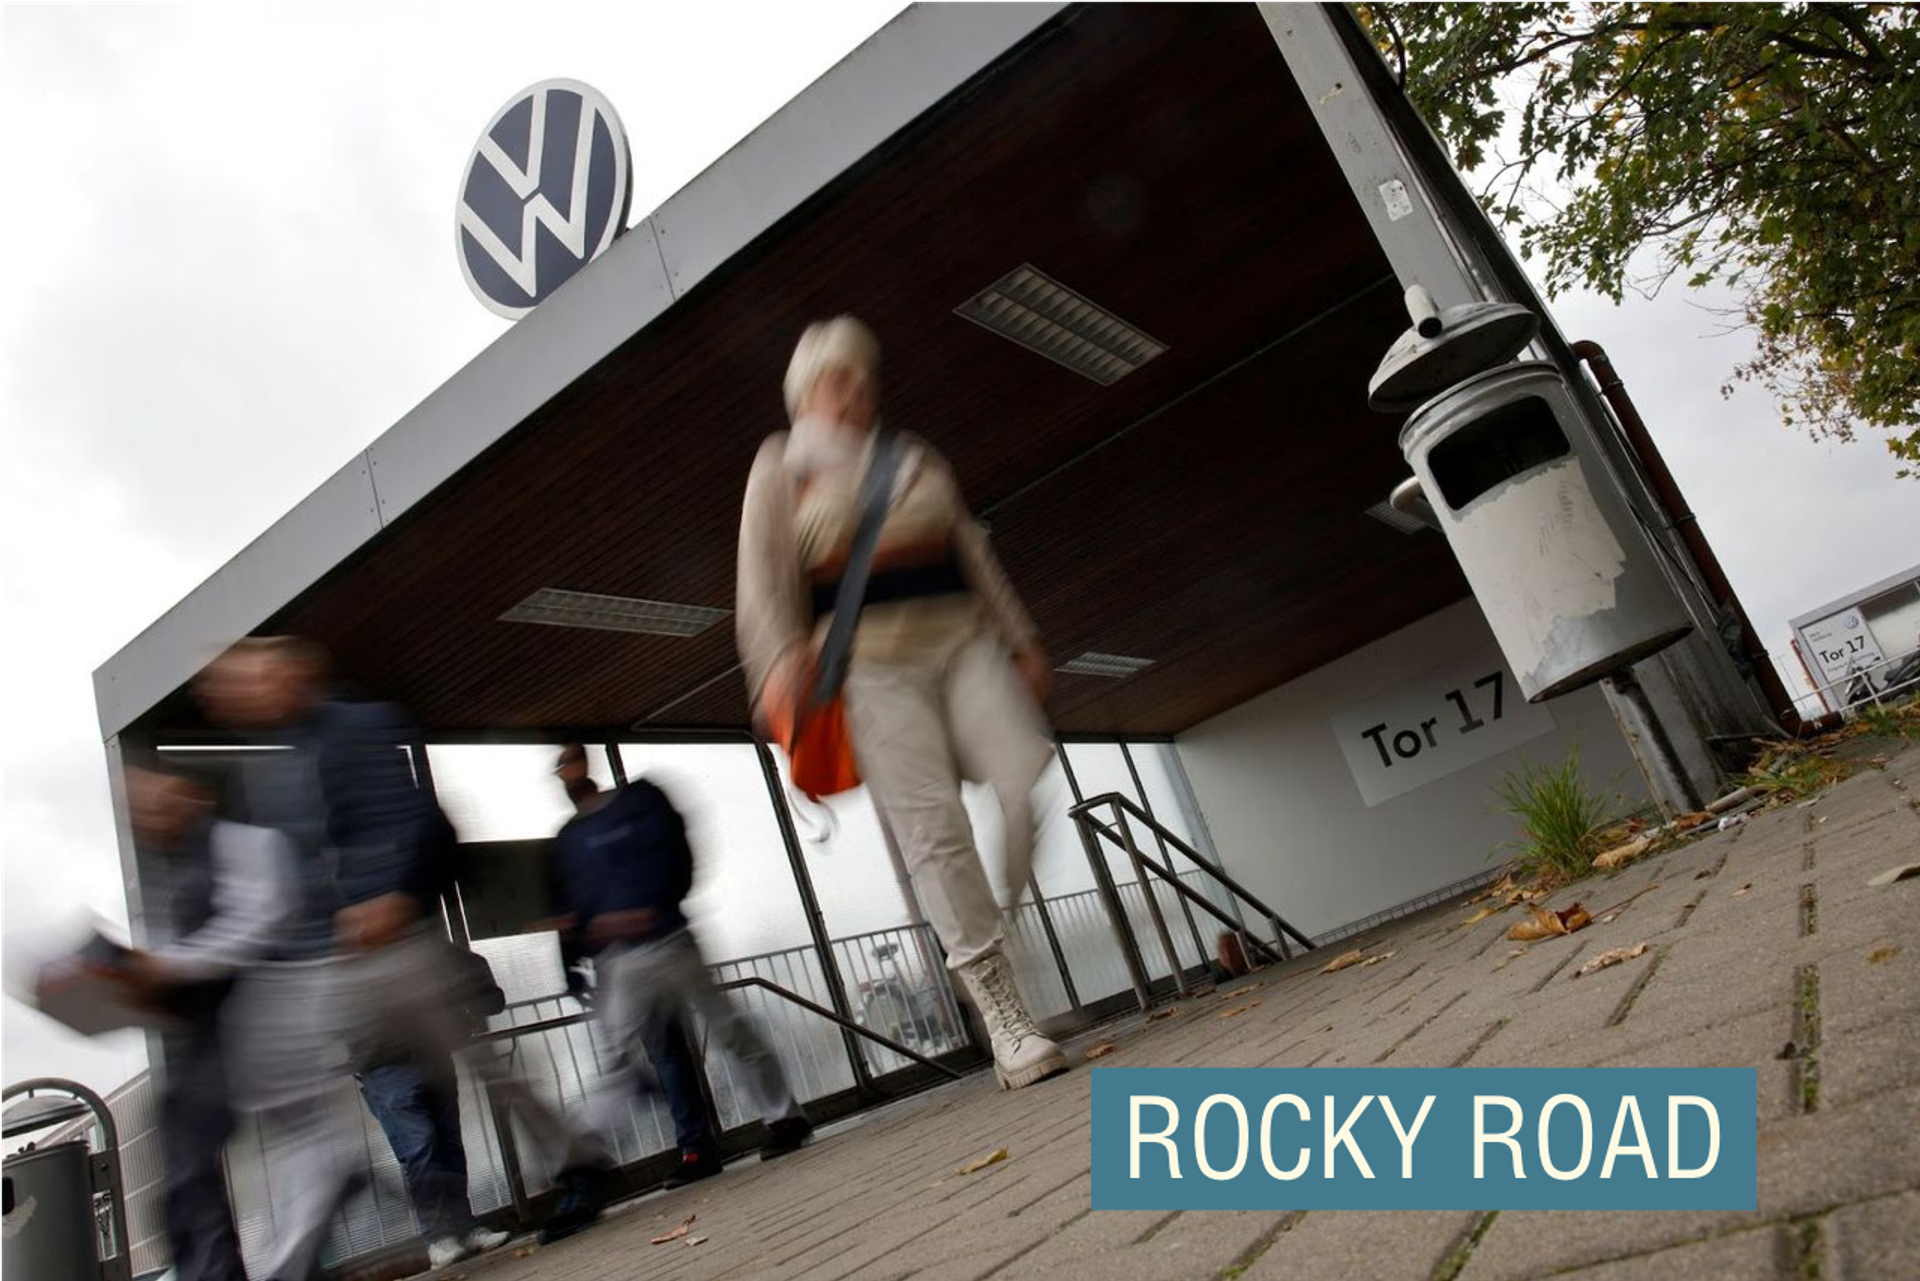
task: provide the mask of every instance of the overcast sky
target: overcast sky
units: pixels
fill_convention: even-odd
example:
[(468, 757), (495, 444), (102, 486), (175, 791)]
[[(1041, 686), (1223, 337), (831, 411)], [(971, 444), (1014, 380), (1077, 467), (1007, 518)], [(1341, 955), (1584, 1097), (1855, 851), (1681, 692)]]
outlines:
[[(452, 206), (463, 163), (480, 129), (513, 92), (543, 77), (575, 77), (600, 89), (620, 112), (632, 143), (635, 217), (651, 209), (897, 12), (894, 0), (820, 5), (16, 6), (0, 9), (0, 138), (13, 175), (1, 215), (11, 274), (1, 304), (0, 614), (8, 683), (0, 821), (8, 963), (89, 909), (124, 917), (89, 673), (103, 661), (506, 328), (471, 297), (455, 265)], [(1920, 560), (1920, 485), (1897, 481), (1880, 445), (1830, 446), (1787, 433), (1758, 392), (1722, 400), (1717, 389), (1748, 347), (1680, 293), (1649, 303), (1566, 298), (1555, 309), (1570, 336), (1598, 339), (1613, 355), (1771, 649), (1784, 652), (1786, 617)], [(140, 1062), (135, 1042), (81, 1043), (9, 998), (4, 1015), (4, 1079), (49, 1072), (111, 1087)]]

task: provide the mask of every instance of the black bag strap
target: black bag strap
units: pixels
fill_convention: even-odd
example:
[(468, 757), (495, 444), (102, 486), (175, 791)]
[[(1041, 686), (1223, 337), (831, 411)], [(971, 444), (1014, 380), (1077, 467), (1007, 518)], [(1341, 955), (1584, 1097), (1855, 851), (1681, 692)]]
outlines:
[(831, 702), (839, 693), (847, 673), (854, 633), (863, 606), (875, 551), (889, 507), (900, 454), (898, 437), (884, 430), (877, 436), (860, 492), (861, 514), (838, 585), (832, 621), (818, 660), (816, 678), (806, 706), (810, 711)]

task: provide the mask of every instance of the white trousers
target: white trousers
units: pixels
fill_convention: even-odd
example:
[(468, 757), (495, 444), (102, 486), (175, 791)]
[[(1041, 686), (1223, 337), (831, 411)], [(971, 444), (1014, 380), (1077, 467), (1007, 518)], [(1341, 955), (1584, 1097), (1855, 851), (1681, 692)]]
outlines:
[(1004, 938), (1000, 906), (982, 861), (960, 791), (963, 779), (990, 785), (1005, 817), (1007, 890), (1010, 904), (1024, 890), (1031, 870), (1034, 833), (1031, 790), (1053, 753), (1044, 718), (998, 639), (983, 632), (920, 664), (888, 664), (856, 659), (845, 682), (846, 711), (857, 762), (881, 820), (899, 844), (923, 909), (955, 969), (999, 949)]

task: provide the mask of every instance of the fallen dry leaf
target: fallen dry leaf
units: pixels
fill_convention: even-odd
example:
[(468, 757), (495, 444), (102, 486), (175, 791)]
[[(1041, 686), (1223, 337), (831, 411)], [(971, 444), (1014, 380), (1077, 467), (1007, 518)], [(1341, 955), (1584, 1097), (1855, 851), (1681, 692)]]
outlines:
[(1330, 974), (1360, 963), (1365, 958), (1362, 950), (1354, 949), (1335, 958), (1320, 970), (1320, 974)]
[(1261, 1001), (1255, 1000), (1243, 1005), (1234, 1007), (1222, 1013), (1218, 1018), (1222, 1021), (1236, 1017), (1258, 1006)]
[(1571, 977), (1576, 979), (1599, 970), (1637, 958), (1648, 950), (1649, 944), (1643, 941), (1635, 945), (1610, 950), (1594, 957), (1580, 967)]
[(1160, 1021), (1178, 1016), (1182, 1012), (1176, 1007), (1169, 1006), (1152, 1012), (1147, 1016), (1147, 1022)]
[(1744, 883), (1731, 892), (1730, 896), (1736, 897), (1741, 896), (1751, 891), (1753, 887), (1751, 883)]
[(531, 1257), (539, 1248), (537, 1244), (533, 1244), (523, 1248), (516, 1249), (513, 1253), (515, 1258), (524, 1258)]
[(1890, 758), (1884, 755), (1877, 755), (1870, 758), (1867, 762), (1868, 766), (1875, 769), (1883, 769), (1889, 762)]
[(1504, 910), (1509, 904), (1503, 904), (1496, 906), (1491, 906), (1483, 908), (1467, 919), (1457, 924), (1454, 928), (1462, 928), (1475, 924)]
[(1645, 855), (1652, 849), (1654, 842), (1651, 837), (1643, 837), (1605, 851), (1594, 859), (1593, 867), (1603, 870), (1613, 870)]
[(1231, 990), (1219, 993), (1215, 998), (1216, 1002), (1224, 1003), (1242, 996), (1249, 992), (1256, 991), (1266, 986), (1265, 981), (1256, 981), (1237, 986)]
[(1877, 947), (1867, 958), (1870, 964), (1880, 964), (1891, 959), (1900, 953), (1901, 948), (1896, 945)]
[(1116, 1052), (1119, 1048), (1117, 1044), (1110, 1042), (1105, 1042), (1090, 1048), (1085, 1053), (1085, 1059), (1090, 1061)]
[(690, 1214), (675, 1227), (663, 1235), (652, 1238), (649, 1244), (660, 1245), (681, 1238), (687, 1235), (698, 1216)]
[(1889, 869), (1871, 878), (1867, 884), (1871, 887), (1882, 887), (1891, 885), (1920, 875), (1920, 863), (1911, 863)]
[(1701, 811), (1683, 814), (1674, 820), (1672, 825), (1674, 830), (1682, 832), (1691, 830), (1709, 821), (1713, 816), (1707, 812)]
[(1362, 968), (1381, 963), (1392, 958), (1398, 954), (1397, 950), (1368, 957), (1360, 963)]
[(699, 1246), (708, 1242), (710, 1238), (703, 1236), (698, 1237), (688, 1237), (685, 1241), (685, 1245), (689, 1247)]
[(1549, 911), (1536, 907), (1529, 907), (1530, 919), (1516, 924), (1505, 934), (1509, 940), (1521, 942), (1571, 934), (1591, 923), (1591, 917), (1580, 904), (1576, 903), (1569, 908)]
[(969, 1175), (998, 1163), (1008, 1160), (1010, 1156), (1009, 1150), (1003, 1147), (994, 1150), (985, 1156), (963, 1166), (955, 1172), (959, 1175)]

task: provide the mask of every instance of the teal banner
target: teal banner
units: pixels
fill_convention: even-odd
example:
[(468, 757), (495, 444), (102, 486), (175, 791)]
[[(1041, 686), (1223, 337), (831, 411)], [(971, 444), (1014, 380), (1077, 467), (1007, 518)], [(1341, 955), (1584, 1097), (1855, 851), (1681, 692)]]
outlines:
[(1092, 1093), (1093, 1206), (1096, 1210), (1311, 1209), (1680, 1209), (1753, 1210), (1757, 1199), (1757, 1075), (1754, 1069), (1602, 1068), (1095, 1068)]

